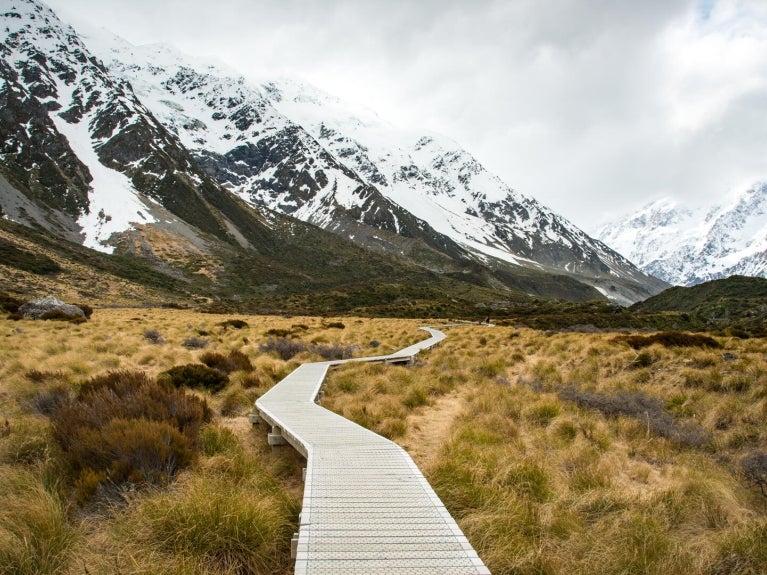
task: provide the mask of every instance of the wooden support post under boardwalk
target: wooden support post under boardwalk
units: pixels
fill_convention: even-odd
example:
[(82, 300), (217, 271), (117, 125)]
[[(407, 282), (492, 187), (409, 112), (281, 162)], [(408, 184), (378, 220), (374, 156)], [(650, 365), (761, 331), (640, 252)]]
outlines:
[(279, 431), (279, 437), (288, 442), (307, 458), (303, 502), (295, 551), (295, 575), (491, 575), (489, 571), (408, 454), (394, 443), (314, 403), (328, 369), (350, 361), (409, 362), (420, 350), (433, 346), (445, 337), (443, 332), (424, 327), (432, 337), (388, 356), (303, 364), (255, 402), (263, 419)]
[(278, 446), (287, 445), (288, 442), (282, 434), (282, 429), (278, 426), (272, 426), (272, 432), (267, 434), (268, 444), (273, 447)]

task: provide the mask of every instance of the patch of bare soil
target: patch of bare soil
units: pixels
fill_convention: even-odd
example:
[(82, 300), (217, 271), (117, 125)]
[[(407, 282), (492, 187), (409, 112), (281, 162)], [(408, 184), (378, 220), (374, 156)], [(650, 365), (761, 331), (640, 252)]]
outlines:
[(450, 438), (455, 420), (462, 412), (466, 403), (467, 390), (463, 389), (458, 389), (436, 400), (433, 404), (417, 414), (413, 414), (408, 417), (408, 429), (404, 437), (399, 440), (400, 445), (406, 449), (419, 468), (426, 469), (431, 465), (440, 449)]

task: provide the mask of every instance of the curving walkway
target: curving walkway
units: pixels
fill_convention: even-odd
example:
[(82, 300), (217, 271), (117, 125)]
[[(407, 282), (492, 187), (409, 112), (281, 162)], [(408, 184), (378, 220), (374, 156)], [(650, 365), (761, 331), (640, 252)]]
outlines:
[(446, 337), (443, 333), (431, 328), (421, 328), (431, 333), (428, 339), (389, 355), (305, 364), (299, 367), (255, 402), (261, 418), (273, 427), (268, 440), (273, 445), (289, 443), (307, 458), (305, 485), (299, 531), (295, 545), (295, 574), (372, 575), (490, 575), (487, 569), (408, 454), (394, 443), (315, 404), (328, 368), (352, 361), (395, 363), (411, 362), (417, 353), (436, 344)]

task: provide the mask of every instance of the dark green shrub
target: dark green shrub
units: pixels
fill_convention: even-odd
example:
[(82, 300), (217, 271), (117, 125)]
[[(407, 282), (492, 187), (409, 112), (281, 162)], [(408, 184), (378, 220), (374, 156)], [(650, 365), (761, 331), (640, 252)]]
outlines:
[(631, 367), (638, 368), (643, 368), (650, 367), (654, 363), (655, 359), (650, 352), (645, 350), (637, 354), (637, 355), (631, 363)]
[(58, 273), (62, 271), (61, 266), (46, 255), (40, 254), (36, 254), (20, 249), (4, 239), (0, 239), (0, 260), (6, 265), (25, 271), (39, 275), (49, 275)]
[(184, 310), (189, 308), (190, 307), (186, 304), (175, 302), (164, 302), (160, 304), (161, 309), (162, 308), (171, 309), (175, 309)]
[(339, 321), (335, 321), (337, 322), (330, 322), (324, 325), (325, 328), (344, 329), (345, 329), (345, 324)]
[(12, 314), (17, 312), (20, 306), (23, 305), (24, 301), (14, 297), (4, 292), (0, 292), (0, 310), (7, 312)]
[(41, 371), (36, 369), (32, 369), (23, 374), (27, 379), (35, 383), (42, 383), (50, 381), (65, 381), (66, 377), (63, 372), (59, 371), (54, 372), (48, 371)]
[(290, 330), (278, 328), (272, 328), (267, 331), (264, 335), (271, 336), (279, 338), (283, 338), (287, 337), (291, 334)]
[(758, 451), (745, 456), (740, 463), (741, 469), (747, 481), (751, 484), (758, 487), (763, 495), (767, 498), (767, 452)]
[(231, 320), (226, 320), (216, 325), (218, 325), (226, 329), (226, 328), (231, 327), (235, 329), (241, 329), (249, 327), (249, 325), (246, 321), (238, 319), (229, 319)]
[(666, 347), (700, 347), (718, 349), (723, 347), (718, 341), (709, 336), (675, 331), (669, 331), (648, 335), (631, 335), (616, 337), (616, 341), (625, 343), (634, 349), (641, 349), (657, 343)]
[(158, 375), (158, 381), (163, 382), (167, 382), (177, 388), (184, 387), (195, 389), (204, 389), (209, 391), (215, 393), (223, 389), (228, 384), (229, 380), (228, 376), (220, 371), (209, 367), (205, 365), (195, 364), (185, 364), (187, 365), (175, 366)]
[(78, 304), (74, 304), (82, 310), (84, 314), (86, 319), (90, 319), (92, 315), (94, 310), (93, 309), (90, 305), (82, 303)]
[(69, 314), (61, 310), (55, 309), (48, 311), (39, 316), (39, 319), (46, 320), (63, 321), (67, 321), (73, 323), (82, 323), (86, 321), (86, 318), (77, 314)]
[(109, 372), (85, 382), (74, 399), (54, 412), (52, 419), (54, 436), (66, 449), (72, 441), (76, 441), (78, 428), (101, 428), (113, 419), (140, 419), (170, 422), (181, 432), (191, 437), (195, 437), (201, 424), (210, 420), (212, 413), (205, 401), (173, 387), (167, 383), (152, 380), (143, 372), (122, 370)]

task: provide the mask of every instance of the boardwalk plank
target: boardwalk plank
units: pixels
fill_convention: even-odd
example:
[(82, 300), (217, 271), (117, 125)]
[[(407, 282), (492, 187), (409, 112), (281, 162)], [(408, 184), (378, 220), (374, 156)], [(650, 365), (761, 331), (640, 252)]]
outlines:
[(490, 575), (488, 570), (408, 454), (394, 443), (352, 422), (317, 405), (315, 401), (329, 368), (349, 362), (369, 361), (387, 363), (411, 361), (414, 355), (444, 339), (443, 332), (429, 328), (423, 328), (431, 334), (429, 338), (390, 355), (303, 364), (256, 401), (256, 407), (262, 419), (272, 426), (272, 433), (278, 434), (307, 458), (306, 480), (297, 545), (295, 575)]

